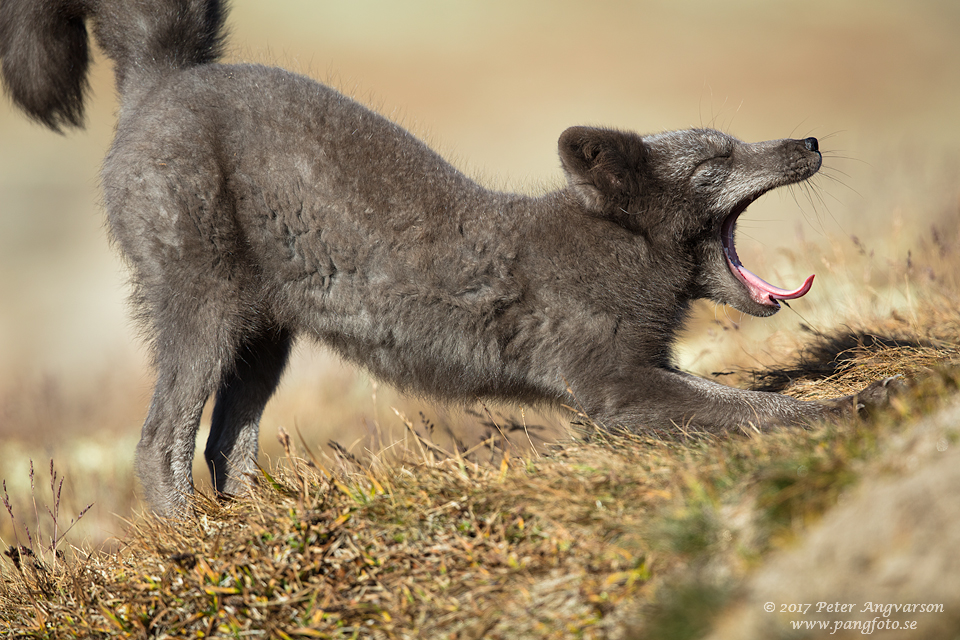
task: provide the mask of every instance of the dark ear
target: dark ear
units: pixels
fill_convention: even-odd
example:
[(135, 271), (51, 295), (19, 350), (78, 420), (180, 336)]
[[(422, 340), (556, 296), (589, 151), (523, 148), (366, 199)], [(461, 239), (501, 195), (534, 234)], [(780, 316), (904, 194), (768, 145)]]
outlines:
[(640, 180), (646, 153), (641, 137), (633, 133), (587, 127), (572, 127), (563, 132), (559, 140), (559, 155), (570, 186), (586, 208), (598, 213), (609, 213), (622, 209), (626, 210), (630, 202), (640, 194)]

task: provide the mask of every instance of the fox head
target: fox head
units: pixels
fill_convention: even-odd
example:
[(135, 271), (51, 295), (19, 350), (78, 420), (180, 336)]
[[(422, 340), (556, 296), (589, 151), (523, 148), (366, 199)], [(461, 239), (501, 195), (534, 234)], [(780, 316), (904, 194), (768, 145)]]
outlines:
[(558, 141), (560, 157), (571, 191), (587, 213), (609, 219), (637, 235), (639, 241), (648, 243), (651, 253), (680, 251), (696, 265), (696, 281), (691, 288), (695, 296), (724, 303), (755, 316), (769, 316), (781, 308), (778, 301), (800, 297), (811, 288), (813, 275), (795, 290), (781, 289), (762, 280), (742, 266), (733, 243), (737, 219), (755, 199), (775, 188), (804, 181), (819, 171), (822, 160), (816, 138), (746, 143), (721, 132), (708, 129), (683, 130), (645, 136), (615, 130), (584, 127), (567, 128)]

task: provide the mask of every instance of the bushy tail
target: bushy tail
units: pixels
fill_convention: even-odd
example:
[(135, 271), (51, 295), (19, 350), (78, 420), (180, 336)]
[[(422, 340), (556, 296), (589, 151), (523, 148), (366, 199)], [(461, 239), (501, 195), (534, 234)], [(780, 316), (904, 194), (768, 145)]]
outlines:
[(216, 61), (222, 55), (226, 9), (224, 0), (0, 0), (0, 76), (13, 101), (31, 117), (56, 131), (65, 126), (82, 127), (84, 98), (88, 87), (87, 74), (90, 58), (87, 27), (88, 21), (99, 45), (114, 62), (118, 89), (122, 97), (133, 87), (147, 85), (170, 71)]

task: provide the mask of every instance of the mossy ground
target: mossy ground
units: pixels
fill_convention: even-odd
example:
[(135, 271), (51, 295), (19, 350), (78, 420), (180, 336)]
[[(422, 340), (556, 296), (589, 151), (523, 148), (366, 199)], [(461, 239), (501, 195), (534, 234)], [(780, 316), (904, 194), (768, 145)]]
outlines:
[(706, 631), (738, 586), (773, 551), (794, 543), (858, 481), (884, 443), (956, 396), (960, 373), (960, 239), (954, 225), (922, 262), (891, 266), (886, 286), (906, 288), (905, 303), (809, 332), (782, 364), (732, 372), (724, 381), (811, 398), (843, 396), (885, 376), (902, 375), (909, 387), (882, 411), (841, 422), (759, 433), (750, 430), (718, 436), (668, 424), (637, 434), (599, 432), (586, 419), (557, 440), (531, 447), (532, 424), (484, 413), (488, 434), (474, 442), (439, 438), (433, 421), (396, 414), (405, 434), (359, 457), (337, 442), (324, 450), (280, 432), (282, 457), (252, 480), (252, 496), (224, 504), (198, 492), (195, 518), (174, 524), (135, 514), (110, 549), (71, 546), (70, 524), (84, 513), (69, 506), (53, 464), (48, 490), (44, 472), (30, 471), (30, 495), (4, 496), (10, 523), (0, 564), (0, 634), (13, 637), (546, 638), (696, 638)]
[[(255, 496), (224, 505), (199, 494), (196, 519), (174, 525), (140, 515), (132, 521), (117, 553), (89, 552), (37, 539), (8, 548), (0, 582), (0, 631), (18, 637), (503, 637), (627, 637), (643, 628), (644, 637), (695, 638), (722, 604), (729, 589), (772, 549), (788, 542), (835, 503), (882, 440), (957, 392), (959, 323), (938, 328), (955, 334), (933, 346), (874, 340), (843, 355), (843, 366), (829, 376), (830, 389), (854, 389), (879, 375), (901, 372), (917, 382), (880, 415), (803, 430), (735, 434), (725, 437), (703, 434), (609, 434), (582, 426), (577, 437), (517, 458), (502, 437), (468, 453), (446, 452), (424, 437), (425, 425), (409, 423), (408, 440), (384, 457), (361, 461), (335, 448), (328, 457), (284, 441), (287, 457), (255, 479)], [(804, 379), (792, 387), (810, 391)]]

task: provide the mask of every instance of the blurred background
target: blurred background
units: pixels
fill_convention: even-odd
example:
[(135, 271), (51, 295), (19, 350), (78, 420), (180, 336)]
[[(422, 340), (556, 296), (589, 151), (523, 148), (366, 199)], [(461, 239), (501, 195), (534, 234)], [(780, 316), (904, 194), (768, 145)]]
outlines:
[[(645, 133), (707, 125), (748, 140), (818, 136), (826, 163), (811, 185), (766, 195), (741, 220), (738, 249), (746, 265), (773, 283), (794, 288), (809, 272), (819, 275), (812, 292), (772, 319), (756, 320), (704, 302), (679, 353), (682, 366), (701, 374), (777, 360), (796, 340), (800, 323), (826, 329), (864, 313), (864, 300), (882, 312), (908, 297), (889, 265), (907, 264), (933, 230), (956, 223), (960, 190), (960, 4), (951, 0), (811, 0), (804, 3), (763, 0), (602, 2), (439, 2), (233, 0), (229, 61), (280, 65), (332, 85), (415, 132), (468, 174), (490, 187), (536, 193), (563, 186), (555, 142), (565, 127), (577, 124), (609, 125)], [(129, 318), (125, 268), (109, 241), (99, 203), (98, 168), (110, 143), (116, 110), (111, 65), (100, 56), (93, 71), (86, 130), (58, 136), (29, 121), (4, 100), (0, 105), (0, 471), (14, 502), (30, 494), (29, 460), (38, 467), (35, 492), (46, 486), (50, 458), (67, 480), (69, 512), (96, 503), (84, 519), (84, 539), (96, 544), (122, 531), (122, 518), (139, 508), (131, 478), (133, 452), (152, 384), (146, 353)], [(277, 451), (274, 436), (280, 425), (319, 449), (330, 437), (355, 450), (371, 447), (370, 433), (404, 433), (392, 406), (412, 417), (429, 402), (401, 398), (310, 344), (301, 344), (281, 391), (266, 411), (261, 438), (268, 453)], [(453, 411), (425, 409), (455, 430), (460, 419)], [(524, 415), (556, 430), (556, 417)], [(3, 522), (0, 535), (11, 543), (11, 524)]]

